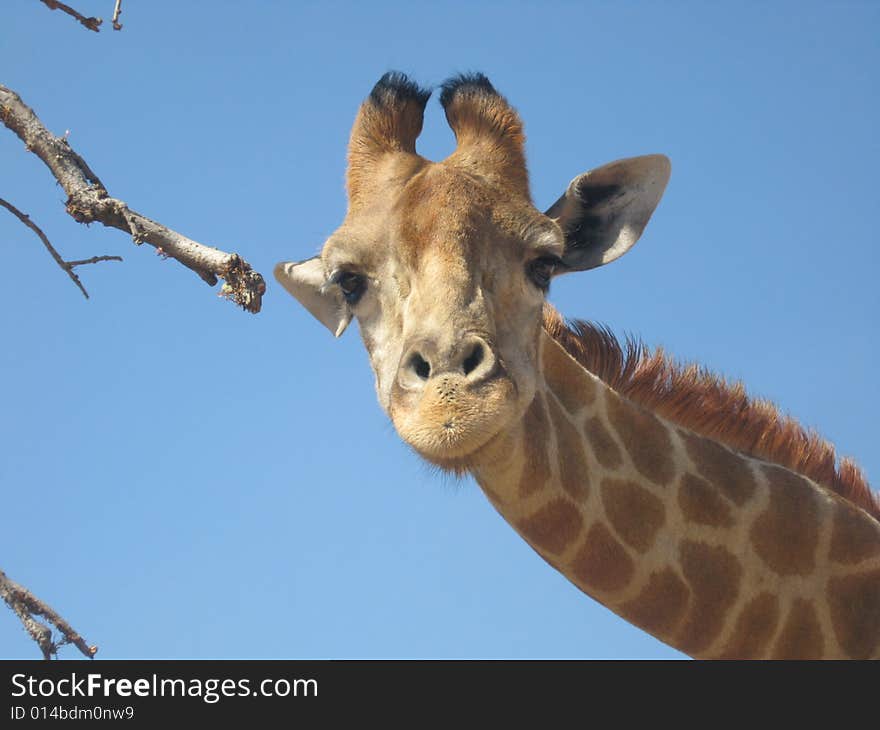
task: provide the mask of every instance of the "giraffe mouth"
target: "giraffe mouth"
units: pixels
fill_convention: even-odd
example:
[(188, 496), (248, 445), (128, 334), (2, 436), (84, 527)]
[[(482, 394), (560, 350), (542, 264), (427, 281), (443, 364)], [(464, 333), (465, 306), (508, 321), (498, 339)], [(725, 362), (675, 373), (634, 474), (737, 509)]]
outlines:
[(412, 447), (424, 458), (445, 468), (452, 468), (468, 459), (509, 424), (516, 412), (517, 388), (512, 380), (501, 369), (496, 376), (472, 388), (463, 383), (451, 383), (448, 378), (435, 386), (431, 384), (419, 393), (393, 392), (390, 413), (395, 427), (402, 439)]

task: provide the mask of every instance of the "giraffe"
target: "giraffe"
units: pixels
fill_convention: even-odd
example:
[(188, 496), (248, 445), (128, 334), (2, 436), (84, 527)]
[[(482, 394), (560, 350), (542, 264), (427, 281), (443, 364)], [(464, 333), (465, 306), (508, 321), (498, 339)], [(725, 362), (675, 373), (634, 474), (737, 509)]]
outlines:
[(523, 125), (516, 111), (482, 74), (462, 74), (443, 83), (440, 101), (457, 141), (454, 153), (436, 163), (415, 152), (429, 93), (397, 71), (382, 76), (358, 111), (349, 141), (346, 217), (315, 258), (276, 266), (277, 280), (338, 338), (355, 318), (374, 372), (377, 397), (402, 439), (425, 460), (457, 474), (472, 474), (494, 508), (547, 563), (602, 605), (671, 646), (697, 658), (880, 658), (880, 504), (852, 461), (837, 460), (832, 446), (765, 403), (700, 368), (678, 366), (660, 351), (650, 352), (635, 342), (624, 348), (607, 330), (582, 322), (567, 325), (545, 300), (552, 277), (608, 264), (629, 250), (639, 238), (668, 184), (671, 163), (661, 154), (619, 160), (576, 177), (556, 203), (543, 214), (531, 202), (525, 159)]

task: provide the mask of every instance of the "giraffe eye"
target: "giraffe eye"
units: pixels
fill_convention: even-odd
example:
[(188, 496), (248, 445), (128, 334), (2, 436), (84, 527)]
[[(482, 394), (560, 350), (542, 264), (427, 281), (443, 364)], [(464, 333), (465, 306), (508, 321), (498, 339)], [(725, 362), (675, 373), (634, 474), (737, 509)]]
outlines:
[(334, 275), (332, 280), (340, 289), (344, 298), (349, 305), (355, 305), (359, 300), (363, 294), (366, 288), (366, 280), (364, 276), (353, 272), (345, 271), (341, 271)]
[(527, 275), (534, 285), (545, 292), (549, 287), (550, 281), (553, 275), (562, 264), (562, 260), (555, 256), (542, 256), (531, 261), (526, 267)]

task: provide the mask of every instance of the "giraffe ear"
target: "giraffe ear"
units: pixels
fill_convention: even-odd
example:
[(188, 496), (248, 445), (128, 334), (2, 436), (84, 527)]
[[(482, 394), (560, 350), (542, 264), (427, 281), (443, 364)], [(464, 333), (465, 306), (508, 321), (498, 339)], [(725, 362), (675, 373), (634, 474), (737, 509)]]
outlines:
[(584, 173), (572, 180), (565, 193), (546, 211), (546, 215), (556, 220), (561, 227), (566, 239), (563, 260), (569, 270), (585, 270), (604, 265), (620, 257), (636, 243), (663, 194), (670, 176), (671, 166), (668, 158), (662, 155), (650, 155), (620, 160)]
[(281, 285), (337, 337), (341, 335), (351, 321), (351, 313), (337, 287), (328, 284), (321, 259), (317, 256), (301, 262), (283, 262), (276, 265), (274, 275)]

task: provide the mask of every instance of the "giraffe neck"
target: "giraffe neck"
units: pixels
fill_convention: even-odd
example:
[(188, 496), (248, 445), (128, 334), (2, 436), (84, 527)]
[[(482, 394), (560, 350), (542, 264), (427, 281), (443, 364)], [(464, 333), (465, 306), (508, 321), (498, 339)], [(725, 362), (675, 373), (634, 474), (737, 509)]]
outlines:
[(542, 332), (541, 351), (543, 377), (532, 405), (517, 424), (491, 442), (472, 471), (495, 508), (544, 559), (585, 592), (633, 624), (691, 656), (743, 658), (880, 657), (880, 522), (823, 487), (786, 469), (744, 455), (671, 424), (618, 395), (569, 356), (546, 332)]

